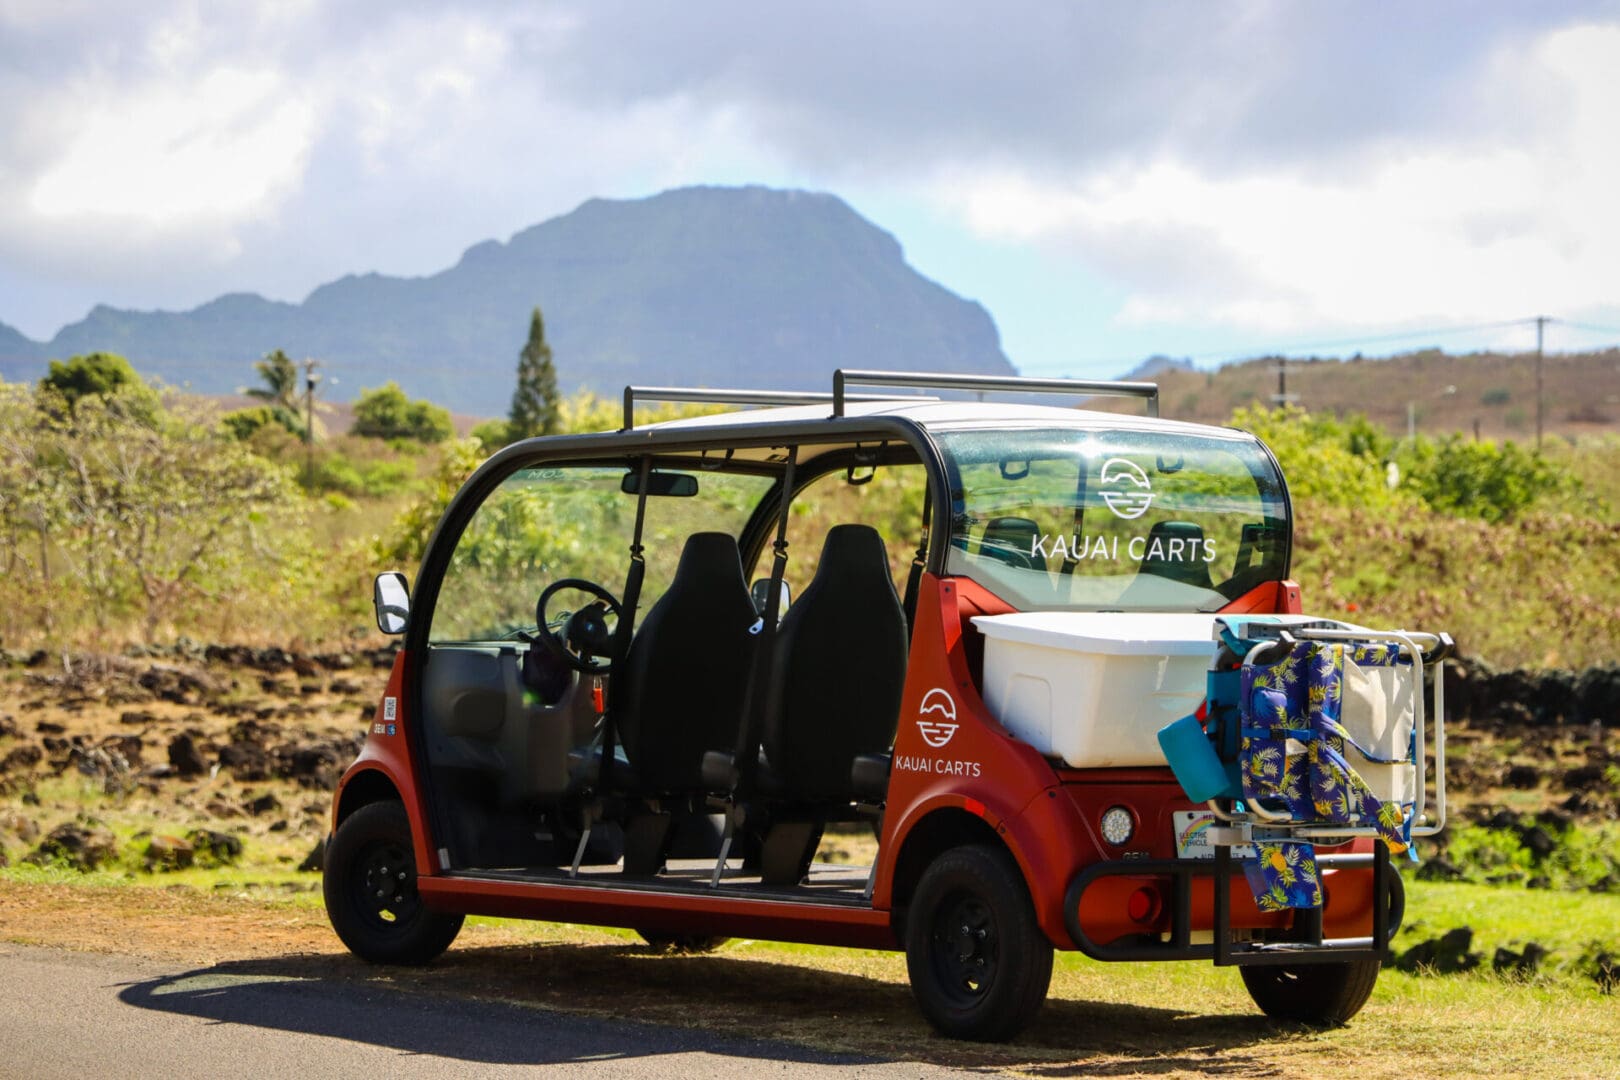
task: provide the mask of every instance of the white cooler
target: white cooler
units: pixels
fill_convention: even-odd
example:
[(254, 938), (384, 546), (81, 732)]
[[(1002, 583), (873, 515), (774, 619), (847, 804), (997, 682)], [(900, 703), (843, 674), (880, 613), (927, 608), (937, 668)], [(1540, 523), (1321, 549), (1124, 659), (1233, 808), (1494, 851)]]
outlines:
[(991, 712), (1009, 731), (1044, 754), (1078, 768), (1166, 765), (1157, 737), (1158, 729), (1196, 710), (1206, 694), (1206, 674), (1215, 653), (1214, 615), (1143, 613), (1041, 612), (974, 617), (972, 621), (985, 636), (984, 697)]

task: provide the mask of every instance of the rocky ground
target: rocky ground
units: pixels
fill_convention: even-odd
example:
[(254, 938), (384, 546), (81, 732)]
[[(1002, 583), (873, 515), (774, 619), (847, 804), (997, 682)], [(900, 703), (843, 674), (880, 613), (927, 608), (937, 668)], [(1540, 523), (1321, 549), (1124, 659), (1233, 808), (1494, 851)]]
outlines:
[(358, 750), (392, 660), (392, 651), (298, 655), (281, 649), (210, 646), (116, 655), (42, 654), (5, 657), (0, 669), (0, 864), (22, 860), (83, 870), (108, 869), (137, 873), (234, 864), (272, 869), (319, 868), (315, 849), (326, 828), (330, 790)]

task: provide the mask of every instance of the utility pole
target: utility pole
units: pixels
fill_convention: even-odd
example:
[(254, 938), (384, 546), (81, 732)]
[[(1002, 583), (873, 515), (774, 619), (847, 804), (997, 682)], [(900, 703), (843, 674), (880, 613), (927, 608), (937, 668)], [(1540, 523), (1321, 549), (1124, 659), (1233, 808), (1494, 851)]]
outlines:
[(315, 373), (319, 362), (312, 358), (306, 358), (302, 363), (304, 371), (306, 424), (304, 435), (306, 446), (306, 479), (313, 475), (313, 446), (314, 442), (313, 425), (313, 404), (316, 386), (320, 377)]
[(1536, 447), (1538, 454), (1542, 448), (1545, 409), (1543, 391), (1544, 326), (1550, 320), (1548, 316), (1535, 317), (1537, 337), (1535, 371), (1536, 393)]
[(1278, 377), (1278, 390), (1271, 398), (1273, 405), (1281, 407), (1298, 400), (1298, 394), (1290, 395), (1287, 390), (1286, 371), (1287, 358), (1280, 355), (1277, 359), (1276, 373)]

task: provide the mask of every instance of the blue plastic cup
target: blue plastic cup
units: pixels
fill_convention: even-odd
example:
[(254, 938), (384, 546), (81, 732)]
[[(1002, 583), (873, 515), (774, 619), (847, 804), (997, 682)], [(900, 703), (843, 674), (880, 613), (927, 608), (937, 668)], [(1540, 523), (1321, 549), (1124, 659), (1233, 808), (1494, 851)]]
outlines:
[(1201, 803), (1218, 797), (1240, 797), (1235, 763), (1229, 768), (1222, 763), (1211, 741), (1195, 715), (1188, 715), (1169, 724), (1158, 732), (1159, 744), (1175, 776), (1191, 801)]

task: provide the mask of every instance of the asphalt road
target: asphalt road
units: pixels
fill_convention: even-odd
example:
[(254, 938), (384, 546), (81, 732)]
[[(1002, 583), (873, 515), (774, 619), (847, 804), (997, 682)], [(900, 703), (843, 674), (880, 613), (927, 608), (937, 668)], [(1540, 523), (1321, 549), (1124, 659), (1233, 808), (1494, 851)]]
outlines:
[(184, 970), (134, 958), (0, 945), (0, 1077), (39, 1080), (60, 1077), (430, 1077), (476, 1078), (498, 1076), (700, 1078), (748, 1077), (797, 1078), (868, 1077), (892, 1080), (974, 1075), (912, 1062), (889, 1062), (812, 1052), (789, 1044), (711, 1036), (700, 1030), (579, 1017), (546, 1010), (365, 987), (336, 981), (241, 973), (223, 969)]

